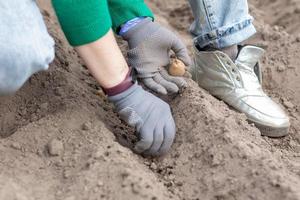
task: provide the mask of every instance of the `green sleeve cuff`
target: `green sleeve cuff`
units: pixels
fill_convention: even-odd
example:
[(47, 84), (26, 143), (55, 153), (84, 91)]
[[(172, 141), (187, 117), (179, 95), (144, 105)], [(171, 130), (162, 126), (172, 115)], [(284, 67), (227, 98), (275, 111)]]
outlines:
[(67, 39), (72, 46), (78, 46), (90, 43), (96, 41), (107, 33), (111, 27), (112, 23), (108, 7), (107, 1), (101, 0), (52, 0), (52, 3), (55, 10), (63, 31)]
[(143, 0), (108, 0), (109, 8), (112, 21), (112, 27), (115, 32), (118, 33), (120, 26), (130, 20), (136, 17), (141, 17), (141, 16), (154, 18), (153, 14), (149, 7), (147, 6)]

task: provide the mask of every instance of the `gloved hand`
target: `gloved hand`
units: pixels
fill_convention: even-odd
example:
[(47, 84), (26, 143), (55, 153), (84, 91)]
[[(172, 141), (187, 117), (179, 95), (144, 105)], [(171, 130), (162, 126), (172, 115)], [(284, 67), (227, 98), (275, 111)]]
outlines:
[(188, 51), (183, 43), (174, 33), (167, 29), (162, 27), (158, 23), (152, 22), (151, 18), (146, 18), (122, 35), (124, 39), (128, 41), (129, 46), (128, 57), (128, 64), (137, 71), (137, 77), (150, 89), (160, 94), (177, 93), (181, 87), (185, 87), (187, 83), (183, 78), (170, 76), (166, 70), (165, 67), (170, 64), (170, 50), (174, 51), (177, 58), (184, 62), (187, 67), (191, 64), (191, 60), (188, 54)]
[(164, 154), (169, 150), (173, 142), (175, 135), (176, 130), (175, 125), (174, 119), (173, 119), (169, 105), (157, 97), (146, 91), (136, 83), (124, 92), (114, 96), (108, 97), (108, 98), (116, 107), (118, 113), (122, 119), (130, 125), (136, 128), (136, 130), (139, 134), (139, 142), (136, 144), (135, 149), (136, 152), (146, 155), (157, 156)]

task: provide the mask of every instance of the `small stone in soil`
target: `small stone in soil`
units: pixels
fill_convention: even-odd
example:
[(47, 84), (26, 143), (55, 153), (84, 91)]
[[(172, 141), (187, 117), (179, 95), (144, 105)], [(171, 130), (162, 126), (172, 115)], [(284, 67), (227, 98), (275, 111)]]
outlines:
[(85, 122), (82, 126), (82, 130), (87, 131), (88, 131), (92, 129), (92, 125), (91, 122)]
[(157, 166), (153, 161), (150, 166), (151, 169), (153, 170), (157, 170)]
[(106, 96), (102, 89), (96, 91), (96, 95), (97, 95), (102, 98), (104, 98), (102, 99), (106, 98)]
[(279, 27), (275, 25), (274, 28), (273, 26), (274, 31), (278, 32), (280, 29)]
[(176, 185), (179, 187), (183, 186), (183, 182), (179, 181), (178, 182), (177, 180)]
[(280, 72), (281, 72), (285, 71), (286, 67), (283, 65), (281, 65), (277, 67), (277, 71)]
[(16, 142), (13, 142), (11, 145), (12, 148), (18, 150), (22, 149), (21, 148), (20, 144)]
[(101, 181), (98, 181), (97, 184), (98, 187), (101, 187), (105, 184)]
[(103, 152), (99, 150), (95, 152), (93, 156), (95, 159), (99, 159), (99, 158), (103, 157)]
[(146, 161), (143, 163), (148, 166), (150, 166), (150, 162)]
[(48, 109), (49, 104), (46, 102), (44, 104), (43, 102), (40, 106), (40, 109), (43, 111), (47, 111)]
[(52, 156), (58, 156), (62, 154), (64, 150), (64, 148), (63, 144), (60, 140), (54, 139), (50, 141), (47, 146), (49, 154)]
[(286, 108), (293, 109), (294, 107), (294, 106), (290, 101), (284, 100), (283, 103)]

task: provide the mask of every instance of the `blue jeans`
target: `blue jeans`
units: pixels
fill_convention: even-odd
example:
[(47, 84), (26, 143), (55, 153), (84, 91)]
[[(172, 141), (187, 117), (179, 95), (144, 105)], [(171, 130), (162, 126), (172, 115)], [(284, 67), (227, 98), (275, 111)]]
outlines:
[(202, 48), (208, 45), (217, 48), (221, 48), (228, 47), (233, 45), (238, 44), (244, 41), (256, 33), (256, 31), (252, 23), (253, 17), (249, 15), (248, 9), (248, 5), (247, 0), (189, 0), (195, 20), (190, 27), (190, 31), (195, 38), (195, 42)]
[(0, 96), (16, 92), (27, 80), (31, 75), (39, 71), (46, 70), (49, 64), (54, 58), (54, 41), (48, 33), (41, 14), (34, 0), (11, 0), (5, 1), (0, 0)]

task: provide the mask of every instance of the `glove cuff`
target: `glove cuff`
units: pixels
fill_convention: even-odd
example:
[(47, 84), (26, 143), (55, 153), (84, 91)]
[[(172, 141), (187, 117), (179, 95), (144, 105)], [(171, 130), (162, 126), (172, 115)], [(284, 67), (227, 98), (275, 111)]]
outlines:
[(134, 48), (140, 43), (145, 40), (149, 37), (160, 28), (160, 25), (159, 24), (152, 21), (152, 20), (153, 19), (148, 17), (143, 20), (142, 20), (137, 24), (122, 35), (122, 38), (128, 42), (129, 46), (129, 48), (133, 49)]
[(112, 96), (122, 93), (132, 86), (133, 86), (135, 81), (134, 81), (132, 77), (133, 77), (132, 74), (132, 69), (130, 68), (124, 80), (119, 84), (118, 85), (111, 88), (102, 88), (105, 94), (109, 96)]
[(141, 86), (140, 87), (136, 81), (133, 85), (126, 90), (121, 93), (117, 94), (113, 96), (108, 96), (108, 100), (113, 103), (115, 104), (121, 101), (129, 96), (130, 96), (135, 93), (139, 90), (143, 90)]

